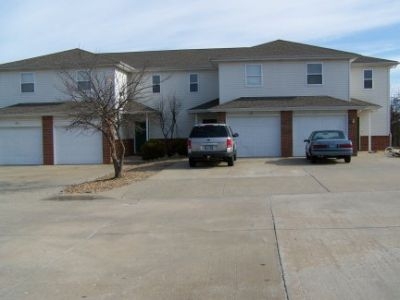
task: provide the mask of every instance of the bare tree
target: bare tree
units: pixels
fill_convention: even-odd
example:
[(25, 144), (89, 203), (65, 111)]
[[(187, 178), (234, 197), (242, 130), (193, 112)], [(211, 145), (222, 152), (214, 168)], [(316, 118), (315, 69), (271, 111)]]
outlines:
[(163, 98), (160, 100), (156, 109), (160, 127), (165, 141), (168, 155), (170, 153), (169, 148), (170, 141), (174, 138), (176, 133), (178, 130), (178, 126), (177, 121), (179, 113), (180, 114), (182, 106), (181, 102), (174, 96), (166, 98)]
[(69, 117), (72, 119), (70, 127), (77, 127), (89, 130), (101, 131), (110, 146), (110, 152), (113, 165), (115, 178), (122, 177), (123, 163), (125, 155), (125, 148), (121, 134), (121, 129), (126, 123), (128, 119), (124, 115), (131, 101), (140, 99), (146, 87), (143, 81), (145, 70), (143, 69), (132, 72), (129, 77), (121, 76), (117, 76), (115, 72), (102, 71), (98, 68), (85, 68), (84, 71), (62, 71), (61, 76), (64, 87), (64, 92), (73, 103), (73, 109)]

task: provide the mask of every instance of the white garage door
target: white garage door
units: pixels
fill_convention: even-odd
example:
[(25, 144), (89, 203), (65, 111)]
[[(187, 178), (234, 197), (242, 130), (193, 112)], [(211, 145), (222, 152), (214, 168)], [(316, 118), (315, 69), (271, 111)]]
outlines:
[(63, 126), (55, 126), (54, 131), (54, 146), (55, 164), (101, 164), (103, 159), (102, 144), (102, 136), (100, 132), (86, 131), (78, 129), (67, 130), (67, 127)]
[(259, 157), (270, 156), (275, 157), (281, 155), (281, 148), (280, 144), (281, 140), (280, 135), (280, 115), (256, 114), (251, 115), (247, 114), (245, 115), (227, 115), (227, 122), (231, 127), (233, 131), (239, 133), (239, 137), (235, 140), (237, 140), (238, 157)]
[(293, 118), (293, 156), (305, 156), (305, 146), (304, 139), (307, 139), (312, 131), (317, 130), (335, 129), (342, 130), (347, 134), (347, 112), (343, 112), (341, 113), (316, 113), (310, 114), (298, 113), (294, 113)]
[(30, 165), (43, 164), (42, 130), (41, 127), (0, 127), (0, 165)]

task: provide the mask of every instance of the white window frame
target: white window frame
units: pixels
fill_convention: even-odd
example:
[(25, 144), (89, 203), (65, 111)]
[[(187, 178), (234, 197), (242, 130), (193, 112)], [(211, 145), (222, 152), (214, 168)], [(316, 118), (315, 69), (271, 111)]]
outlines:
[[(372, 88), (374, 87), (373, 80), (373, 76), (374, 78), (373, 73), (374, 73), (372, 68), (368, 68), (370, 69), (363, 69), (363, 89), (368, 90), (374, 89)], [(365, 71), (371, 71), (371, 78), (367, 78), (366, 80), (365, 74)], [(365, 81), (368, 80), (372, 81), (371, 82), (371, 87), (365, 87)]]
[[(91, 83), (90, 76), (90, 72), (86, 70), (77, 70), (76, 73), (76, 79), (77, 87), (79, 91), (87, 91), (91, 90)], [(87, 82), (89, 83), (89, 87), (84, 89), (81, 89), (79, 85), (80, 82)], [(79, 80), (80, 75), (78, 74), (82, 73), (86, 74), (84, 75), (89, 77), (88, 79), (90, 80)]]
[[(152, 74), (152, 93), (156, 94), (160, 94), (161, 92), (161, 75), (159, 74)], [(159, 78), (159, 82), (158, 84), (154, 84), (154, 77), (155, 77), (158, 76)], [(154, 91), (154, 87), (158, 85), (159, 87), (159, 91), (157, 92)]]
[[(309, 86), (320, 86), (324, 84), (324, 64), (321, 62), (307, 62), (306, 65), (306, 84)], [(308, 65), (321, 65), (321, 73), (309, 73), (308, 70)], [(321, 83), (309, 83), (308, 80), (308, 76), (311, 75), (320, 75), (321, 77)]]
[[(263, 85), (263, 66), (262, 64), (258, 64), (252, 63), (254, 64), (245, 64), (245, 83), (246, 87), (251, 87), (249, 88), (256, 87), (262, 87)], [(254, 76), (256, 75), (249, 75), (247, 74), (248, 72), (247, 68), (251, 66), (259, 66), (260, 68), (260, 75)], [(248, 78), (250, 77), (255, 77), (260, 78), (260, 84), (249, 84)]]
[[(195, 93), (199, 92), (199, 74), (197, 73), (190, 73), (189, 76), (189, 92), (191, 93)], [(196, 83), (197, 87), (196, 91), (192, 91), (191, 89), (191, 85)], [(192, 75), (196, 75), (196, 79), (198, 79), (194, 82), (191, 81), (191, 77)]]
[[(31, 72), (24, 72), (20, 73), (20, 92), (23, 93), (34, 93), (35, 91), (35, 73)], [(32, 84), (33, 86), (33, 91), (23, 91), (23, 87), (22, 89), (23, 84)], [(23, 75), (29, 75), (27, 74), (32, 75), (32, 82), (23, 82)]]

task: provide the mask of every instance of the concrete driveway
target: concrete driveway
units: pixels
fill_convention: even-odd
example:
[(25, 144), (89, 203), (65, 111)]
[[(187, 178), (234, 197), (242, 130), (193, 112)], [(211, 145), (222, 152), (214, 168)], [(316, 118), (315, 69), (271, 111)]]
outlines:
[(204, 165), (190, 170), (185, 162), (178, 163), (148, 179), (114, 191), (101, 194), (102, 199), (96, 200), (53, 201), (44, 199), (40, 188), (28, 193), (15, 190), (0, 194), (0, 299), (297, 299), (397, 299), (400, 295), (400, 190), (399, 180), (400, 159), (384, 157), (382, 153), (374, 154), (362, 153), (349, 164), (340, 161), (311, 165), (303, 159), (239, 159), (234, 167)]

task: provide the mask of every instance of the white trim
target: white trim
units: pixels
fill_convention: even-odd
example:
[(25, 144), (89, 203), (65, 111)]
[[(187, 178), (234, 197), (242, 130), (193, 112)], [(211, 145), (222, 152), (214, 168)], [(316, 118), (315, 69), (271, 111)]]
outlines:
[[(367, 69), (363, 69), (362, 73), (363, 77), (362, 84), (362, 89), (365, 90), (373, 90), (374, 88), (374, 72), (372, 68), (365, 68)], [(365, 71), (371, 71), (371, 88), (365, 88)], [(369, 80), (368, 78), (367, 80)]]
[[(263, 87), (263, 77), (264, 79), (263, 72), (263, 64), (259, 63), (252, 63), (248, 64), (245, 64), (245, 79), (244, 77), (245, 82), (245, 86), (251, 88), (256, 88)], [(247, 70), (247, 66), (259, 66), (260, 68), (260, 76), (256, 76), (250, 75), (253, 77), (260, 77), (260, 84), (258, 85), (253, 85), (248, 83), (248, 77)]]
[[(189, 73), (189, 94), (190, 93), (198, 93), (199, 91), (199, 85), (200, 87), (199, 80), (199, 73), (196, 73), (193, 72)], [(197, 79), (197, 81), (195, 82), (193, 82), (193, 84), (197, 84), (197, 91), (192, 91), (190, 90), (191, 88), (191, 83), (192, 85), (191, 78), (190, 80), (191, 75), (196, 75)]]
[[(152, 94), (161, 94), (161, 74), (157, 73), (156, 74), (152, 74), (151, 76), (152, 82), (151, 88)], [(155, 85), (153, 80), (155, 76), (158, 76), (159, 78), (159, 92), (154, 92), (154, 87), (156, 84)]]
[[(308, 87), (323, 86), (324, 84), (324, 66), (323, 62), (319, 62), (317, 61), (315, 62), (306, 62), (306, 76), (305, 80), (306, 84)], [(311, 75), (321, 75), (321, 83), (314, 84), (310, 83), (308, 83), (308, 76)], [(308, 65), (318, 65), (316, 64), (321, 65), (321, 73), (308, 73)]]
[[(36, 89), (35, 88), (36, 84), (35, 83), (35, 72), (21, 72), (20, 75), (20, 93), (23, 94), (31, 94), (35, 93)], [(33, 91), (31, 92), (26, 92), (22, 91), (22, 84), (29, 84), (32, 83), (33, 85)], [(32, 82), (22, 82), (22, 78), (24, 74), (31, 74), (32, 76)]]

